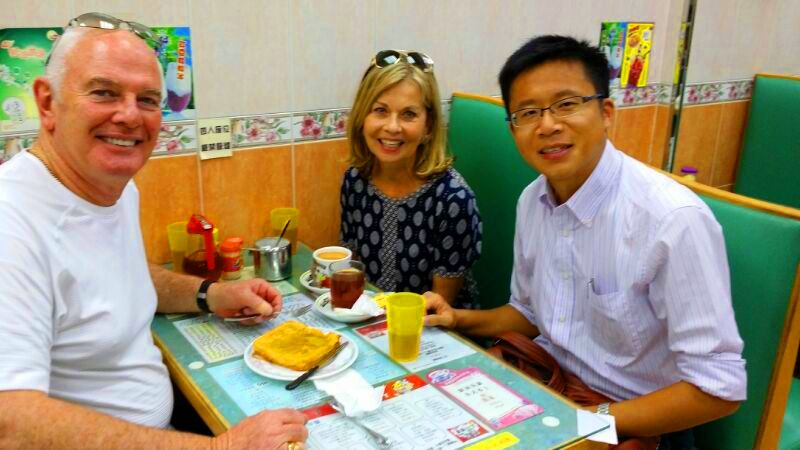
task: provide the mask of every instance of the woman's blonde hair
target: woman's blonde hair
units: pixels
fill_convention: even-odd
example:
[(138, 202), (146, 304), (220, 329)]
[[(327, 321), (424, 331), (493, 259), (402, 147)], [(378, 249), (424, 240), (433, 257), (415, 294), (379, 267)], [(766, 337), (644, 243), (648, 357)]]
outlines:
[(414, 168), (415, 174), (421, 178), (427, 178), (445, 171), (450, 167), (453, 158), (446, 153), (445, 133), (442, 128), (442, 118), (440, 97), (437, 83), (433, 72), (426, 73), (415, 66), (401, 62), (382, 68), (370, 67), (361, 82), (348, 118), (347, 133), (350, 143), (350, 154), (348, 163), (368, 177), (374, 167), (376, 158), (369, 149), (364, 138), (363, 129), (365, 121), (378, 97), (387, 90), (406, 80), (412, 81), (420, 88), (427, 113), (427, 122), (428, 134), (418, 148)]

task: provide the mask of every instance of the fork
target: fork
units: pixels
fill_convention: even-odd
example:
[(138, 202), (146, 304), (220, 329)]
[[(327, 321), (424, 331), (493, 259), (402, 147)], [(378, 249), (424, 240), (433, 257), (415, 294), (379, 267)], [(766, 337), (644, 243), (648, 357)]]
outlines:
[[(298, 318), (303, 315), (310, 311), (313, 305), (306, 305), (301, 307), (292, 309), (288, 309), (283, 312), (293, 318)], [(230, 317), (222, 319), (226, 322), (238, 322), (255, 318), (261, 316), (258, 314), (253, 314), (253, 315)]]
[(387, 450), (392, 446), (392, 442), (390, 439), (367, 426), (361, 422), (358, 418), (347, 415), (343, 407), (335, 398), (331, 398), (330, 404), (332, 408), (357, 425), (369, 434), (379, 447), (382, 450)]

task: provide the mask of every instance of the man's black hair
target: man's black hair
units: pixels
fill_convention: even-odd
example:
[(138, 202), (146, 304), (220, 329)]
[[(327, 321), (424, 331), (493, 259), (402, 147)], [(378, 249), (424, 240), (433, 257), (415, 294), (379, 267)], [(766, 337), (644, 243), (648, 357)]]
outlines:
[(566, 36), (554, 35), (545, 35), (531, 39), (514, 52), (506, 61), (498, 77), (502, 96), (507, 113), (510, 114), (509, 106), (511, 85), (515, 79), (525, 71), (551, 61), (562, 60), (581, 62), (587, 76), (594, 86), (596, 93), (609, 97), (609, 72), (608, 61), (604, 53), (598, 48), (585, 41)]

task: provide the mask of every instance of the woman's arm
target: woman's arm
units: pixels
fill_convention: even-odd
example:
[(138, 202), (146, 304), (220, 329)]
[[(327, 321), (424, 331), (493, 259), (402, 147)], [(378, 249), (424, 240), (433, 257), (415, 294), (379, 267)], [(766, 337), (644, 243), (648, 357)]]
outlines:
[(431, 290), (443, 297), (446, 302), (451, 305), (453, 304), (464, 283), (464, 276), (454, 277), (444, 277), (437, 275), (433, 275), (433, 285)]

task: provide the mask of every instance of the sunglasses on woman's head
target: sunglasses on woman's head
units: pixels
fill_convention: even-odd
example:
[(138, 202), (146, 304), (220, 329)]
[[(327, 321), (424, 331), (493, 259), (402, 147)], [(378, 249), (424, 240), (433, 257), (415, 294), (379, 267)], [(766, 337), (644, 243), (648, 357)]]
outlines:
[(381, 50), (372, 59), (372, 65), (379, 68), (384, 68), (398, 63), (403, 61), (418, 68), (426, 73), (433, 71), (434, 62), (429, 56), (423, 53), (414, 51), (392, 50)]
[[(154, 32), (146, 26), (136, 22), (122, 20), (106, 14), (93, 12), (83, 14), (69, 21), (65, 29), (73, 27), (81, 27), (114, 30), (120, 29), (130, 31), (143, 40), (152, 48), (156, 50), (159, 45), (158, 40)], [(56, 41), (53, 45), (45, 63), (47, 65), (58, 41)]]

